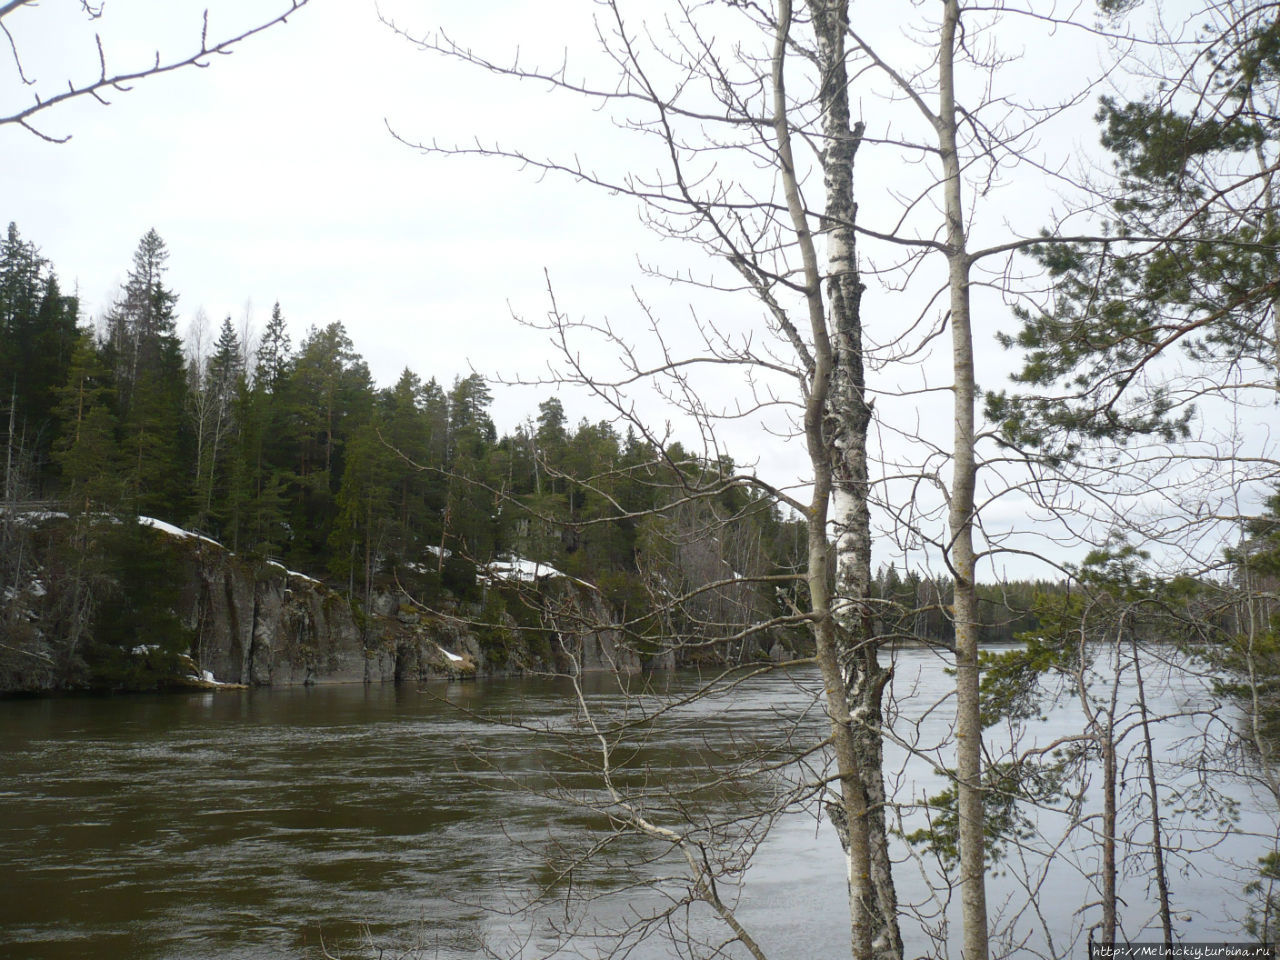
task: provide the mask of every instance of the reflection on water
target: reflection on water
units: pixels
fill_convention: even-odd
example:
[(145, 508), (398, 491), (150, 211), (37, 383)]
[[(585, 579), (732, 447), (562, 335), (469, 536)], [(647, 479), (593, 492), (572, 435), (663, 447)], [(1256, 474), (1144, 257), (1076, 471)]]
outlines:
[[(459, 684), (323, 687), (154, 696), (0, 702), (0, 956), (53, 960), (75, 957), (211, 958), (319, 957), (321, 938), (333, 954), (356, 955), (365, 936), (380, 944), (419, 944), (421, 957), (474, 956), (483, 940), (520, 956), (503, 917), (479, 908), (526, 897), (557, 875), (539, 854), (554, 853), (554, 838), (583, 840), (606, 825), (601, 785), (580, 755), (594, 748), (570, 686), (555, 680), (512, 680)], [(760, 676), (726, 697), (677, 711), (650, 733), (620, 736), (615, 757), (629, 765), (615, 783), (621, 791), (690, 784), (738, 752), (816, 743), (823, 735), (824, 718), (812, 706), (816, 674)], [(844, 868), (830, 828), (801, 812), (777, 821), (740, 889), (743, 914), (776, 957), (825, 959), (847, 954)], [(901, 802), (916, 799), (941, 785), (927, 751), (947, 736), (949, 709), (929, 709), (952, 682), (931, 653), (900, 651), (895, 682), (903, 706), (897, 728), (918, 752), (890, 748)], [(1223, 876), (1216, 859), (1199, 855), (1172, 885), (1182, 931), (1189, 941), (1239, 933), (1233, 922), (1242, 876)], [(1045, 920), (1066, 935), (1083, 922), (1074, 912), (1089, 896), (1079, 871), (1091, 869), (1090, 853), (1064, 854), (1043, 904)], [(778, 775), (717, 782), (698, 794), (692, 813), (722, 815), (775, 801), (787, 784)], [(1221, 833), (1204, 818), (1169, 815), (1172, 840), (1190, 851)], [(1154, 910), (1138, 865), (1125, 881), (1133, 934)], [(603, 860), (573, 873), (585, 891), (600, 891), (627, 877), (623, 867)], [(622, 714), (615, 679), (598, 677), (585, 693), (594, 711)], [(929, 886), (911, 861), (900, 870), (903, 900), (929, 904)], [(595, 903), (597, 918), (624, 920), (643, 894)], [(1078, 718), (1064, 706), (1033, 732), (1046, 742)], [(1217, 852), (1249, 860), (1263, 849), (1259, 838), (1231, 840)], [(1164, 749), (1203, 725), (1192, 717), (1163, 729)], [(609, 851), (621, 860), (662, 853), (659, 845), (635, 843)], [(1198, 693), (1167, 682), (1160, 710), (1172, 709)], [(1250, 812), (1255, 801), (1240, 789), (1246, 826), (1263, 832), (1272, 820)], [(669, 818), (674, 800), (651, 794), (646, 809), (657, 819)], [(993, 876), (993, 905), (1003, 903), (1017, 883)], [(694, 689), (697, 677), (664, 678), (672, 693)], [(905, 927), (916, 953), (929, 949), (918, 930)], [(478, 714), (515, 720), (505, 727), (483, 723)], [(636, 875), (651, 876), (670, 868), (648, 863)], [(557, 790), (579, 801), (576, 809), (556, 801)], [(522, 955), (535, 956), (541, 941), (534, 937)], [(630, 704), (631, 717), (654, 703)]]

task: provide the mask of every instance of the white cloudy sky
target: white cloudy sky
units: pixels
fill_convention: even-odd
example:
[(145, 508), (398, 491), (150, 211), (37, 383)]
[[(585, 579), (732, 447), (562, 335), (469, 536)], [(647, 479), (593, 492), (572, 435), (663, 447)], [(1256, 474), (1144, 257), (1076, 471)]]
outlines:
[[(522, 355), (522, 340), (509, 321), (507, 304), (542, 284), (542, 267), (556, 267), (565, 286), (592, 287), (627, 247), (599, 242), (629, 229), (635, 220), (620, 204), (610, 215), (597, 200), (553, 190), (531, 190), (527, 178), (423, 158), (391, 139), (388, 120), (417, 135), (466, 135), (471, 118), (492, 112), (494, 92), (473, 78), (464, 94), (457, 71), (412, 49), (378, 22), (372, 2), (316, 0), (284, 24), (244, 44), (207, 70), (190, 70), (138, 85), (105, 109), (89, 102), (44, 115), (40, 125), (53, 135), (72, 134), (69, 144), (49, 145), (14, 127), (4, 128), (4, 214), (56, 264), (66, 284), (77, 283), (89, 314), (109, 305), (140, 235), (154, 225), (171, 248), (169, 283), (179, 294), (183, 323), (202, 307), (215, 324), (229, 314), (239, 323), (248, 303), (259, 326), (277, 298), (296, 332), (342, 319), (381, 383), (392, 381), (404, 364), (447, 381), (470, 361), (487, 372)], [(158, 47), (165, 56), (184, 51), (199, 37), (201, 4), (176, 0), (108, 0), (99, 28), (112, 67), (144, 63)], [(85, 29), (74, 0), (46, 0), (8, 18), (29, 74), (54, 87), (68, 75), (83, 79), (96, 67), (91, 28)], [(212, 3), (210, 34), (232, 33), (271, 3)], [(536, 5), (487, 5), (518, 36)], [(2, 79), (6, 101), (25, 95), (11, 73)], [(536, 114), (506, 118), (513, 138)]]
[[(645, 232), (632, 201), (498, 163), (418, 154), (390, 136), (388, 124), (412, 140), (501, 141), (615, 171), (651, 163), (643, 146), (579, 103), (551, 96), (542, 85), (494, 78), (418, 50), (380, 23), (372, 1), (314, 0), (286, 23), (246, 42), (206, 70), (189, 70), (141, 83), (105, 107), (85, 102), (43, 114), (39, 126), (69, 143), (50, 145), (13, 126), (0, 127), (0, 221), (13, 220), (54, 264), (65, 286), (77, 286), (87, 315), (98, 315), (112, 302), (140, 235), (154, 226), (170, 246), (169, 284), (178, 292), (182, 327), (202, 309), (215, 327), (225, 315), (261, 327), (278, 299), (298, 341), (308, 327), (342, 320), (381, 385), (393, 382), (403, 366), (445, 382), (473, 367), (486, 374), (531, 375), (549, 356), (542, 335), (520, 329), (511, 312), (536, 318), (547, 310), (544, 271), (552, 277), (561, 309), (575, 317), (608, 321), (642, 340), (645, 322), (631, 295), (637, 289), (679, 336), (689, 328), (688, 290), (644, 278), (637, 261), (705, 270), (694, 251)], [(106, 0), (105, 17), (86, 25), (78, 0), (43, 0), (5, 19), (29, 74), (45, 93), (96, 71), (93, 31), (100, 31), (110, 68), (184, 54), (198, 37), (204, 0)], [(596, 68), (589, 2), (497, 0), (471, 5), (423, 0), (385, 0), (381, 9), (415, 35), (445, 27), (453, 38), (504, 59), (519, 48), (523, 62), (556, 62), (568, 49), (572, 69)], [(1012, 58), (1001, 79), (1005, 92), (1052, 101), (1099, 72), (1107, 54), (1094, 37), (1068, 30), (1022, 32), (998, 36)], [(1036, 232), (1064, 202), (1058, 179), (1030, 169), (1007, 172), (999, 189), (976, 201), (979, 233), (993, 239)], [(910, 194), (921, 173), (892, 148), (864, 149), (858, 160), (863, 224), (892, 224), (899, 194)], [(926, 363), (880, 375), (882, 417), (911, 429), (946, 428), (947, 397), (893, 397), (894, 390), (944, 385), (947, 375)], [(1035, 156), (1051, 169), (1071, 169), (1093, 152), (1092, 96), (1036, 137)], [(873, 283), (866, 304), (872, 335), (884, 337), (923, 309), (929, 321), (939, 314), (919, 291), (933, 283), (923, 274), (908, 294)], [(730, 448), (740, 461), (758, 457), (781, 482), (802, 475), (803, 452), (749, 422), (730, 435)], [(985, 384), (998, 384), (1010, 361), (989, 340), (993, 329), (1010, 326), (1007, 308), (990, 297), (982, 302), (978, 346)], [(209, 0), (211, 37), (226, 35), (284, 5), (267, 0)], [(741, 298), (694, 298), (698, 316), (731, 329), (759, 328), (758, 311)], [(910, 109), (858, 92), (857, 105), (871, 132), (904, 133)], [(868, 25), (896, 56), (914, 56), (902, 27), (882, 14)], [(548, 390), (499, 398), (496, 417), (506, 430)], [(0, 109), (29, 98), (8, 58), (0, 58)], [(709, 393), (729, 395), (735, 386), (724, 378), (706, 383)], [(571, 416), (599, 411), (566, 396)], [(866, 246), (868, 262), (884, 263), (888, 253)]]

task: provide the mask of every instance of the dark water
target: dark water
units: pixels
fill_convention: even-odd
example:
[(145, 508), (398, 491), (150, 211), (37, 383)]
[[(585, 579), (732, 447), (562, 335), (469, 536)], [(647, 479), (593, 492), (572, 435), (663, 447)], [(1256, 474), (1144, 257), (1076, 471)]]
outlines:
[[(621, 884), (679, 872), (667, 846), (654, 840), (620, 839), (598, 860), (573, 870), (575, 907), (548, 901), (529, 922), (502, 914), (566, 875), (558, 840), (570, 845), (607, 833), (606, 794), (589, 766), (600, 757), (571, 685), (557, 680), (511, 680), (460, 685), (348, 686), (133, 697), (0, 702), (0, 956), (44, 960), (84, 957), (202, 958), (322, 957), (321, 943), (334, 956), (399, 956), (410, 946), (418, 957), (541, 956), (552, 946), (551, 925), (619, 926), (668, 905), (680, 883), (610, 892)], [(620, 794), (643, 798), (656, 823), (674, 823), (677, 803), (697, 820), (780, 804), (806, 769), (797, 766), (710, 782), (708, 772), (746, 754), (757, 760), (820, 740), (825, 722), (813, 705), (815, 674), (761, 676), (725, 695), (675, 711), (652, 728), (625, 728), (612, 739)], [(824, 959), (848, 954), (843, 861), (829, 824), (816, 824), (811, 805), (776, 818), (743, 882), (724, 888), (774, 957)], [(1168, 813), (1169, 830), (1187, 853), (1173, 880), (1180, 929), (1191, 941), (1236, 934), (1243, 876), (1223, 862), (1260, 856), (1274, 830), (1265, 804), (1220, 772), (1217, 784), (1243, 803), (1241, 825), (1258, 836), (1231, 834), (1202, 812)], [(947, 677), (932, 653), (900, 651), (895, 684), (903, 709), (895, 728), (914, 748), (888, 750), (900, 802), (915, 800), (943, 784), (929, 762), (929, 749), (948, 735)], [(1041, 916), (1021, 915), (1024, 928), (1053, 927), (1061, 944), (1092, 921), (1080, 913), (1096, 851), (1059, 849), (1043, 868), (1035, 858), (1051, 841), (1037, 843), (992, 880), (993, 908), (1013, 920), (1023, 872), (1042, 881)], [(902, 896), (934, 918), (905, 929), (916, 955), (932, 949), (922, 930), (939, 928), (949, 914), (927, 861), (906, 861), (900, 870)], [(614, 681), (594, 677), (585, 694), (594, 714), (608, 720), (634, 719), (657, 700), (623, 705)], [(1147, 869), (1139, 859), (1128, 867), (1126, 921), (1135, 935), (1150, 918)], [(1183, 717), (1161, 729), (1164, 761), (1209, 724), (1202, 717)], [(1195, 682), (1156, 680), (1165, 708), (1184, 706), (1201, 693)], [(1070, 705), (1054, 712), (1028, 734), (1048, 742), (1076, 719)], [(720, 935), (696, 910), (672, 917), (702, 937)], [(589, 956), (612, 942), (579, 937), (566, 955)], [(699, 677), (666, 678), (667, 694), (694, 690)], [(718, 838), (746, 831), (750, 823), (717, 826)], [(1041, 814), (1044, 831), (1060, 830), (1063, 817)], [(1160, 775), (1174, 787), (1182, 776), (1166, 761)], [(666, 956), (669, 948), (654, 945), (634, 956)], [(496, 725), (476, 715), (513, 721)]]

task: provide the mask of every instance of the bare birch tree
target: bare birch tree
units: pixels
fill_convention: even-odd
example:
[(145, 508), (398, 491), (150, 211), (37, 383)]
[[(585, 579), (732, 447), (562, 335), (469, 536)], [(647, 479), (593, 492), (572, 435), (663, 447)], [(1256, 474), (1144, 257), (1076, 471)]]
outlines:
[[(1029, 549), (980, 532), (983, 512), (1001, 496), (1020, 496), (1026, 477), (1001, 473), (1007, 456), (979, 424), (972, 289), (979, 281), (1009, 291), (1011, 252), (1046, 242), (1035, 223), (973, 243), (974, 209), (1006, 166), (1016, 164), (1060, 185), (1054, 165), (1026, 153), (1033, 132), (1092, 94), (1091, 78), (1045, 106), (992, 92), (1007, 58), (990, 38), (1011, 22), (1052, 31), (1070, 29), (1069, 22), (1009, 4), (973, 8), (948, 0), (917, 24), (922, 50), (914, 62), (849, 19), (847, 4), (812, 2), (803, 7), (732, 5), (771, 46), (738, 45), (727, 58), (696, 19), (705, 9), (680, 5), (660, 29), (630, 25), (619, 3), (605, 4), (597, 30), (618, 76), (594, 85), (561, 66), (547, 70), (487, 58), (443, 34), (413, 39), (424, 48), (500, 75), (539, 81), (594, 102), (605, 110), (643, 105), (646, 120), (628, 114), (623, 125), (656, 139), (666, 167), (660, 176), (602, 172), (581, 161), (477, 142), (470, 146), (406, 141), (428, 153), (499, 158), (640, 200), (651, 224), (728, 261), (761, 306), (772, 330), (790, 350), (785, 362), (706, 323), (696, 328), (702, 354), (684, 357), (664, 342), (654, 363), (641, 362), (627, 339), (608, 324), (570, 324), (557, 309), (548, 328), (567, 361), (562, 379), (582, 383), (621, 417), (639, 417), (626, 391), (649, 379), (666, 377), (665, 396), (681, 402), (710, 438), (715, 414), (700, 394), (690, 372), (701, 366), (726, 365), (780, 371), (797, 383), (812, 485), (807, 502), (779, 498), (802, 511), (810, 531), (805, 616), (811, 622), (826, 695), (839, 798), (832, 815), (846, 824), (853, 955), (888, 957), (902, 953), (884, 813), (890, 805), (883, 783), (884, 692), (892, 674), (878, 662), (870, 572), (872, 507), (883, 509), (892, 542), (939, 558), (951, 576), (956, 678), (955, 763), (963, 956), (986, 960), (991, 919), (986, 900), (986, 815), (978, 643), (978, 569), (1003, 553)], [(894, 265), (876, 267), (875, 276), (898, 289), (919, 285), (927, 261), (942, 260), (941, 284), (893, 322), (885, 348), (870, 363), (913, 362), (949, 332), (947, 384), (913, 392), (950, 394), (950, 437), (902, 421), (886, 425), (924, 452), (873, 465), (867, 450), (872, 416), (857, 244), (869, 238)], [(854, 156), (869, 143), (865, 126), (851, 117), (849, 89), (856, 83), (895, 113), (870, 142), (913, 158), (927, 173), (894, 193), (902, 205), (869, 226), (851, 194)], [(593, 333), (622, 359), (622, 371), (613, 378), (585, 369), (574, 334)], [(753, 190), (704, 160), (738, 152), (767, 172), (767, 187)], [(999, 264), (974, 280), (975, 269), (986, 260)], [(813, 184), (821, 179), (824, 200), (813, 203)], [(722, 291), (733, 286), (721, 278), (707, 284)], [(654, 52), (656, 33), (671, 44)]]
[[(844, 0), (810, 0), (801, 11), (784, 0), (772, 8), (738, 6), (729, 25), (721, 11), (675, 3), (662, 48), (644, 23), (632, 26), (621, 3), (604, 4), (596, 30), (619, 75), (595, 86), (571, 77), (566, 68), (546, 70), (489, 60), (441, 34), (411, 38), (423, 48), (501, 74), (544, 81), (608, 108), (620, 103), (645, 109), (644, 119), (628, 121), (638, 133), (656, 136), (667, 166), (655, 182), (627, 172), (614, 177), (589, 171), (574, 160), (535, 157), (517, 149), (412, 143), (426, 152), (506, 158), (640, 199), (651, 226), (692, 241), (736, 270), (740, 282), (711, 281), (710, 286), (753, 294), (766, 326), (792, 354), (784, 361), (774, 352), (705, 325), (695, 334), (703, 349), (693, 356), (679, 356), (664, 342), (656, 366), (639, 363), (622, 337), (605, 327), (602, 338), (623, 357), (624, 371), (615, 381), (577, 366), (580, 348), (569, 341), (582, 332), (554, 309), (549, 327), (568, 361), (563, 378), (583, 384), (625, 419), (637, 416), (624, 391), (641, 380), (666, 381), (660, 388), (700, 424), (712, 444), (714, 420), (726, 415), (701, 402), (687, 372), (700, 366), (755, 367), (765, 377), (780, 375), (796, 385), (797, 420), (808, 454), (811, 483), (803, 500), (745, 474), (733, 481), (757, 484), (805, 517), (809, 541), (802, 619), (809, 622), (825, 690), (836, 799), (830, 804), (847, 853), (852, 955), (893, 960), (902, 954), (886, 827), (881, 741), (882, 702), (889, 673), (879, 665), (871, 629), (868, 434), (871, 412), (866, 397), (852, 171), (863, 128), (851, 120), (847, 47), (848, 5)], [(735, 151), (757, 171), (739, 184), (706, 168), (705, 155)], [(813, 173), (825, 194), (817, 209), (806, 197), (806, 182)], [(713, 28), (728, 26), (735, 40), (715, 43)], [(757, 396), (751, 406), (775, 406), (776, 399)], [(648, 436), (641, 418), (631, 424)]]

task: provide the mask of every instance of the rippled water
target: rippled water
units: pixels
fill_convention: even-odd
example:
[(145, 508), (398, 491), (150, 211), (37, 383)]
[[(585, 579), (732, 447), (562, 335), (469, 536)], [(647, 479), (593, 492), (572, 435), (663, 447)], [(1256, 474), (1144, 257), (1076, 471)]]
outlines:
[[(485, 942), (503, 956), (536, 956), (552, 943), (542, 926), (525, 940), (523, 922), (486, 909), (523, 899), (554, 877), (544, 858), (553, 837), (583, 841), (607, 826), (599, 782), (568, 749), (592, 749), (591, 739), (559, 743), (539, 730), (586, 733), (571, 685), (557, 680), (509, 680), (461, 684), (354, 686), (0, 702), (0, 956), (50, 960), (78, 957), (209, 958), (320, 957), (321, 939), (334, 956), (398, 955), (409, 944), (426, 958), (474, 956)], [(707, 778), (707, 766), (747, 748), (816, 743), (825, 723), (812, 706), (816, 674), (759, 676), (731, 694), (677, 711), (643, 739), (629, 733), (619, 739), (620, 790), (686, 786)], [(802, 811), (779, 817), (739, 890), (742, 914), (775, 957), (825, 959), (848, 954), (844, 868), (831, 828)], [(928, 748), (944, 739), (950, 724), (943, 664), (925, 650), (899, 651), (895, 687), (903, 707), (896, 728), (919, 752), (890, 748), (900, 801), (918, 799), (944, 782), (930, 767)], [(1251, 860), (1267, 849), (1261, 836), (1230, 836), (1211, 853), (1191, 853), (1172, 879), (1180, 929), (1189, 940), (1235, 935), (1243, 874), (1231, 874), (1222, 859)], [(1091, 851), (1057, 856), (1040, 898), (1043, 915), (1022, 925), (1051, 924), (1060, 942), (1082, 926)], [(722, 815), (774, 801), (790, 777), (771, 774), (712, 784), (695, 796), (693, 813)], [(618, 882), (671, 872), (670, 860), (634, 867), (585, 865), (573, 873), (580, 893), (599, 895)], [(654, 891), (633, 890), (592, 902), (589, 920), (616, 924), (662, 903)], [(1202, 814), (1176, 814), (1171, 805), (1167, 822), (1175, 841), (1189, 849), (1221, 839), (1223, 831)], [(1142, 862), (1134, 863), (1126, 880), (1126, 922), (1135, 934), (1152, 912)], [(1241, 826), (1274, 835), (1265, 803), (1221, 773), (1216, 784), (1243, 802)], [(1156, 679), (1162, 709), (1171, 711), (1200, 697), (1198, 683), (1173, 674)], [(1161, 759), (1168, 759), (1209, 722), (1193, 715), (1162, 727)], [(930, 887), (915, 863), (900, 869), (902, 899), (930, 906)], [(624, 702), (609, 677), (591, 679), (587, 700), (602, 716)], [(1030, 730), (1042, 742), (1069, 729), (1077, 714), (1067, 705)], [(991, 879), (993, 907), (1023, 900), (1009, 869)], [(619, 861), (661, 856), (661, 844), (626, 841), (613, 850)], [(668, 693), (694, 690), (699, 677), (663, 678)], [(913, 954), (932, 949), (918, 927), (906, 925)], [(657, 821), (670, 822), (671, 805), (649, 797)], [(573, 921), (548, 904), (539, 923)], [(597, 941), (581, 939), (569, 954), (590, 956)], [(1186, 777), (1165, 762), (1161, 773), (1171, 785)], [(575, 809), (546, 794), (560, 790), (580, 803)], [(477, 714), (517, 721), (517, 726), (483, 722)], [(695, 915), (695, 932), (712, 931)]]

